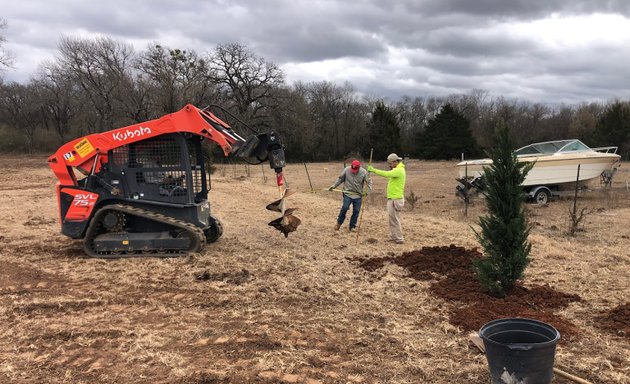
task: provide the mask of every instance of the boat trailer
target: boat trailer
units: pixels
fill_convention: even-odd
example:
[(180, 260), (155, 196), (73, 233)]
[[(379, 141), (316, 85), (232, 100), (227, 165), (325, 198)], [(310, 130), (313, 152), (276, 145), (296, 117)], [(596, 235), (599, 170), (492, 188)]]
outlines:
[[(544, 205), (549, 203), (553, 197), (567, 196), (575, 193), (575, 188), (561, 189), (559, 184), (544, 185), (528, 186), (523, 188), (528, 200), (532, 201), (539, 205)], [(484, 184), (483, 175), (477, 175), (473, 177), (463, 178), (457, 178), (456, 195), (463, 200), (465, 204), (470, 204), (472, 198), (484, 190)], [(612, 169), (603, 171), (600, 177), (600, 184), (603, 185), (602, 189), (611, 188), (613, 177), (617, 169), (616, 167)], [(585, 192), (594, 190), (582, 185), (578, 187), (578, 192)]]

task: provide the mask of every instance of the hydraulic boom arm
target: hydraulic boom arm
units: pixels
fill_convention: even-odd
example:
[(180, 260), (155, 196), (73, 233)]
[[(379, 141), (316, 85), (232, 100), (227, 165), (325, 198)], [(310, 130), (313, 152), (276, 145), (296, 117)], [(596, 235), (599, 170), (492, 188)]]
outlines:
[(278, 137), (273, 133), (265, 133), (256, 135), (246, 140), (238, 134), (227, 124), (209, 111), (200, 109), (192, 105), (188, 104), (178, 112), (172, 113), (157, 119), (101, 133), (92, 134), (69, 142), (59, 148), (55, 154), (49, 157), (48, 161), (53, 171), (62, 185), (77, 185), (77, 180), (72, 170), (73, 166), (85, 173), (91, 173), (98, 172), (103, 164), (108, 162), (107, 156), (108, 150), (139, 141), (170, 133), (185, 132), (201, 136), (218, 144), (221, 148), (225, 156), (233, 156), (246, 158), (255, 157), (261, 161), (268, 158), (271, 166), (276, 172), (279, 187), (283, 182), (282, 170), (285, 165), (284, 151)]

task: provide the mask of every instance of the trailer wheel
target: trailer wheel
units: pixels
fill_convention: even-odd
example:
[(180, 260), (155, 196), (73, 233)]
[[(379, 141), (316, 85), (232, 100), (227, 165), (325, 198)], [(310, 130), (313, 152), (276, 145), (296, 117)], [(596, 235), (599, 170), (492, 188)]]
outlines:
[(549, 190), (545, 188), (541, 188), (536, 192), (534, 196), (534, 200), (536, 204), (543, 205), (548, 204), (551, 196), (550, 190)]

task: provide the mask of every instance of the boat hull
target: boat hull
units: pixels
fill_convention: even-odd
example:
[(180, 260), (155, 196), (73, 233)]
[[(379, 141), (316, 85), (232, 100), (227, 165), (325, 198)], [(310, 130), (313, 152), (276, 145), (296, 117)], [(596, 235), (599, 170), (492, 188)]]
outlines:
[[(595, 152), (577, 156), (569, 154), (557, 154), (549, 156), (531, 157), (519, 157), (518, 162), (534, 162), (534, 167), (529, 171), (522, 186), (551, 185), (555, 185), (569, 183), (573, 183), (577, 180), (578, 172), (578, 165), (580, 166), (579, 173), (579, 181), (583, 182), (597, 178), (605, 171), (612, 172), (615, 168), (619, 166), (620, 156), (612, 153), (600, 153)], [(484, 171), (483, 168), (492, 165), (492, 159), (480, 159), (476, 160), (464, 161), (457, 164), (460, 178), (473, 178), (482, 175)]]

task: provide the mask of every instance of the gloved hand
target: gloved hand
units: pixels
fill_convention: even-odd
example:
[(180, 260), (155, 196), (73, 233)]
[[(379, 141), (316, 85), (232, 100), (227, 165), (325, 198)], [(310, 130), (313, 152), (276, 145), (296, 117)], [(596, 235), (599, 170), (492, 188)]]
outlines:
[(334, 187), (332, 186), (330, 187), (329, 187), (328, 191), (333, 191), (334, 189)]
[(374, 172), (374, 167), (372, 165), (368, 165), (367, 170), (369, 172)]

